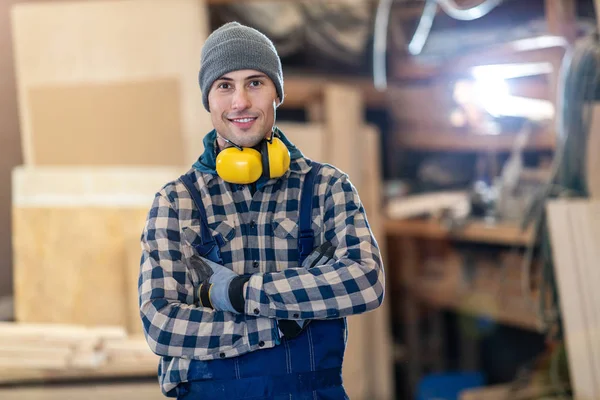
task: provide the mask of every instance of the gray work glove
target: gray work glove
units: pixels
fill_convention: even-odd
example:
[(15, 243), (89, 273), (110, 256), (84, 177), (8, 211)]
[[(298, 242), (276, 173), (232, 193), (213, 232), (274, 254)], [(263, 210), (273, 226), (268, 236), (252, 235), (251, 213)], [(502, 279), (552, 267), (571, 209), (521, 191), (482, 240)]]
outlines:
[(249, 276), (239, 276), (230, 269), (198, 255), (193, 255), (190, 260), (192, 267), (201, 275), (206, 277), (199, 286), (197, 290), (197, 295), (200, 305), (220, 311), (228, 311), (233, 313), (240, 314), (244, 312), (245, 301), (242, 289), (245, 283), (249, 280)]
[[(310, 253), (301, 266), (308, 269), (313, 267), (327, 264), (333, 257), (335, 249), (330, 242), (325, 242)], [(310, 320), (278, 320), (279, 329), (283, 335), (283, 337), (289, 340), (298, 336), (306, 327), (309, 324)]]

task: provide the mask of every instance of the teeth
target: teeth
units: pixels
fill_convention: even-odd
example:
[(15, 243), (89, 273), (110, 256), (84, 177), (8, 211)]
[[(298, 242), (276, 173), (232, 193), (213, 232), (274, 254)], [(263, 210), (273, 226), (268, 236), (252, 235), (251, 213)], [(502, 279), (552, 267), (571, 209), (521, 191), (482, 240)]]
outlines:
[(243, 123), (252, 121), (254, 119), (252, 118), (244, 118), (242, 119), (235, 119), (234, 121)]

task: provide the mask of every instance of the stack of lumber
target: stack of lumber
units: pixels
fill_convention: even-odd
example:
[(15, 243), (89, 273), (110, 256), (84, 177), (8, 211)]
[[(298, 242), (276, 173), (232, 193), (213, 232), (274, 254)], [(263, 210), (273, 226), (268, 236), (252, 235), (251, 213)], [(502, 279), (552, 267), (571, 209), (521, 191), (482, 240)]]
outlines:
[(0, 323), (0, 382), (19, 382), (40, 379), (56, 379), (74, 377), (121, 376), (125, 370), (127, 375), (143, 375), (150, 376), (156, 372), (158, 357), (152, 353), (142, 337), (129, 337), (123, 327), (103, 326), (91, 328), (79, 325), (52, 324)]

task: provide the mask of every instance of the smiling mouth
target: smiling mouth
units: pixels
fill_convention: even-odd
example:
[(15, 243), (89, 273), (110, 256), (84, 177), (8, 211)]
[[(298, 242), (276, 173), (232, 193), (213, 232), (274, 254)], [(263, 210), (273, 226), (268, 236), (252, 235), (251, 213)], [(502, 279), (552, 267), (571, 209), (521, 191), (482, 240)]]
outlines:
[(244, 118), (240, 118), (228, 119), (232, 122), (237, 123), (246, 123), (251, 122), (257, 119), (256, 117), (245, 117)]

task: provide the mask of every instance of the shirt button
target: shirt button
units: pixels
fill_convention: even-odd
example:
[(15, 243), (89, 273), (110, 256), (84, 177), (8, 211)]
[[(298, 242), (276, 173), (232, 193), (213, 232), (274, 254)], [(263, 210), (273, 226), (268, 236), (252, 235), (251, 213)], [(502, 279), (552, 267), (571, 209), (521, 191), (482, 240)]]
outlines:
[(298, 318), (299, 316), (299, 314), (298, 313), (294, 313), (293, 316), (293, 318)]
[(258, 261), (254, 261), (253, 263), (253, 267), (255, 268), (259, 268), (259, 263)]
[(250, 220), (250, 228), (253, 229), (256, 227), (256, 223), (253, 219), (251, 222)]
[(258, 308), (255, 308), (257, 309), (253, 309), (255, 310), (253, 311), (255, 315), (258, 315), (260, 312)]
[(225, 356), (225, 353), (221, 353), (219, 354), (220, 358), (225, 358), (226, 354)]
[(258, 343), (259, 347), (264, 347), (265, 343), (264, 341), (261, 341)]

